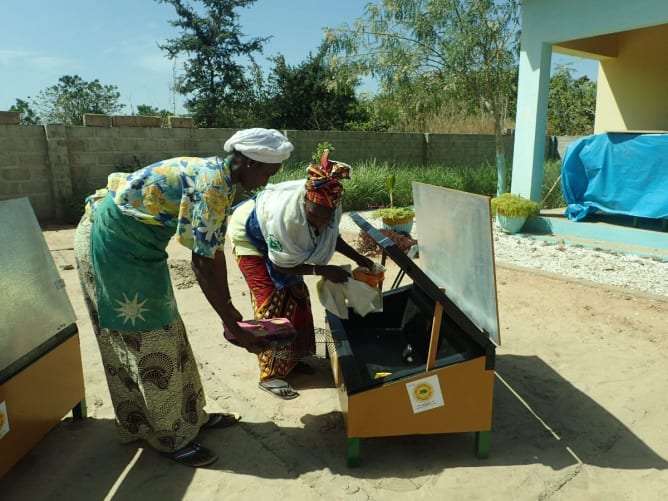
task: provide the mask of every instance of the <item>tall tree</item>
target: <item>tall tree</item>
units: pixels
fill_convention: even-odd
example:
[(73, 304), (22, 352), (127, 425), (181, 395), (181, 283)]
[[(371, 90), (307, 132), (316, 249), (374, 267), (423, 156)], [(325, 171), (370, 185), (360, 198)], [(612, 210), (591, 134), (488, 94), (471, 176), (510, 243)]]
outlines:
[(20, 99), (16, 99), (15, 104), (10, 107), (9, 111), (13, 111), (21, 113), (21, 123), (27, 125), (35, 125), (40, 123), (40, 119), (30, 106), (28, 102), (24, 100)]
[(231, 121), (235, 126), (240, 128), (255, 127), (270, 127), (270, 108), (269, 110), (270, 89), (262, 69), (254, 60), (248, 67), (246, 76), (248, 85), (236, 95), (236, 101), (244, 105), (235, 107)]
[(58, 83), (40, 92), (32, 104), (43, 123), (59, 123), (73, 125), (83, 125), (83, 115), (87, 113), (106, 114), (120, 111), (123, 107), (118, 101), (120, 94), (115, 85), (103, 85), (96, 79), (90, 82), (85, 81), (78, 75), (66, 75), (59, 78)]
[(596, 85), (586, 75), (576, 79), (572, 77), (573, 68), (561, 64), (555, 70), (551, 77), (548, 98), (548, 133), (556, 135), (588, 135), (593, 133), (596, 101)]
[(425, 103), (427, 108), (438, 105), (433, 96), (449, 94), (467, 101), (480, 110), (486, 110), (493, 116), (496, 142), (496, 156), (498, 176), (497, 191), (502, 194), (506, 189), (505, 156), (503, 142), (503, 121), (509, 95), (513, 95), (519, 46), (519, 0), (383, 0), (377, 3), (367, 3), (363, 17), (353, 25), (329, 30), (327, 38), (333, 52), (355, 60), (360, 69), (377, 77), (384, 91), (406, 95), (410, 93), (416, 106)]
[(169, 58), (174, 59), (183, 54), (188, 58), (184, 63), (184, 74), (175, 85), (178, 92), (189, 97), (185, 102), (185, 106), (193, 115), (196, 125), (208, 127), (234, 126), (234, 110), (250, 105), (244, 100), (248, 95), (245, 91), (249, 83), (239, 59), (245, 57), (253, 61), (253, 54), (262, 52), (263, 45), (270, 37), (256, 37), (243, 42), (236, 9), (253, 4), (257, 0), (197, 0), (198, 9), (185, 0), (156, 0), (160, 3), (170, 4), (175, 8), (178, 19), (169, 23), (182, 31), (179, 38), (168, 39), (160, 48), (166, 51)]
[(277, 128), (291, 128), (311, 130), (345, 130), (350, 123), (365, 122), (368, 116), (355, 95), (355, 89), (358, 83), (358, 78), (353, 76), (343, 67), (330, 65), (326, 56), (326, 49), (322, 46), (314, 57), (310, 54), (306, 61), (294, 67), (287, 65), (283, 56), (274, 57), (275, 66), (270, 76), (271, 88), (268, 108), (272, 116), (271, 125)]
[(161, 127), (169, 127), (169, 116), (173, 114), (168, 110), (164, 109), (160, 109), (156, 107), (149, 105), (142, 104), (137, 106), (136, 115), (151, 116), (157, 116), (161, 118)]

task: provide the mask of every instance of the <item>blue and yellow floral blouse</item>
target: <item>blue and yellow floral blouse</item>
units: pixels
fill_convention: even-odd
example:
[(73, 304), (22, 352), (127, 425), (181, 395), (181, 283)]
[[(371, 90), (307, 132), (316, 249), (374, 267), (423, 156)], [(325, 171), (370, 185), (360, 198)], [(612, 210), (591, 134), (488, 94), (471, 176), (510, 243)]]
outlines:
[(192, 157), (178, 157), (157, 162), (132, 173), (113, 173), (109, 175), (107, 187), (88, 197), (86, 210), (90, 217), (94, 217), (95, 210), (107, 194), (111, 195), (121, 212), (145, 224), (174, 227), (177, 241), (199, 255), (212, 257), (219, 248), (222, 252), (226, 230), (226, 221), (235, 192), (228, 160), (215, 156), (206, 158)]

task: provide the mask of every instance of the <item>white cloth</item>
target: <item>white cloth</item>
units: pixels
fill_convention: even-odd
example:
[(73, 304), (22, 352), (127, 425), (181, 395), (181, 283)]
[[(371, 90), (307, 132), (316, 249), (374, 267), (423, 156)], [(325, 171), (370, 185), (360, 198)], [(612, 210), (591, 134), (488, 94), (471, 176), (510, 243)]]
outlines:
[(288, 159), (294, 147), (286, 137), (278, 131), (274, 129), (256, 128), (251, 128), (238, 131), (224, 143), (224, 148), (226, 152), (238, 151), (247, 157), (258, 162), (269, 163), (281, 163)]
[[(354, 312), (363, 317), (369, 313), (382, 311), (382, 295), (380, 290), (365, 283), (351, 278), (343, 283), (334, 283), (322, 277), (317, 284), (317, 291), (319, 300), (324, 308), (342, 319), (349, 319), (348, 308), (352, 308)], [(349, 270), (350, 272), (350, 265), (343, 266)]]
[(332, 218), (328, 224), (319, 229), (318, 236), (308, 223), (304, 207), (305, 183), (302, 179), (267, 185), (257, 196), (255, 204), (259, 225), (268, 248), (269, 259), (277, 266), (285, 268), (292, 268), (303, 263), (326, 264), (330, 261), (335, 251), (336, 241), (339, 233), (338, 228), (342, 214), (341, 206), (337, 207)]

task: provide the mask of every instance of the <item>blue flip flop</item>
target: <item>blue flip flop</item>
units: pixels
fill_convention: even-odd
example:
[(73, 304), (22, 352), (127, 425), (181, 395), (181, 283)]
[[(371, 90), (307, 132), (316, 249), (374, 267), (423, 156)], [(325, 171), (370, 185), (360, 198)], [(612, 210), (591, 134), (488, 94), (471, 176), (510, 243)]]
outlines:
[(202, 425), (201, 429), (227, 428), (236, 424), (240, 421), (241, 417), (238, 413), (210, 413), (207, 422)]
[(211, 450), (203, 446), (196, 442), (190, 442), (184, 447), (174, 452), (164, 454), (169, 458), (181, 464), (195, 468), (207, 466), (215, 462), (218, 458), (216, 454)]

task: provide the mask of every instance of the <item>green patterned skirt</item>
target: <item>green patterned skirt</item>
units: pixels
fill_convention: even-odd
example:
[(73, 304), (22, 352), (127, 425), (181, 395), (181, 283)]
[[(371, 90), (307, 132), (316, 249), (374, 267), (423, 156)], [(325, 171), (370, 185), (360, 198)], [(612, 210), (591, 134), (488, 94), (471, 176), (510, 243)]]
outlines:
[[(177, 314), (172, 322), (150, 330), (114, 330), (100, 327), (96, 298), (95, 273), (91, 260), (91, 222), (85, 215), (77, 228), (75, 240), (75, 256), (82, 290), (101, 355), (121, 443), (127, 443), (137, 440), (144, 440), (153, 448), (162, 452), (171, 452), (179, 449), (196, 438), (202, 425), (206, 422), (207, 416), (204, 410), (205, 398), (197, 367), (181, 317)], [(146, 275), (145, 280), (150, 282), (151, 277)], [(117, 269), (116, 273), (123, 273), (122, 269)]]

